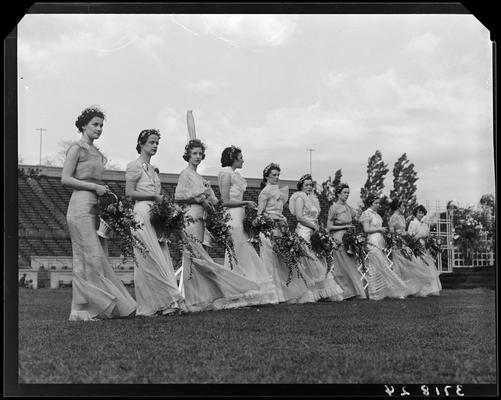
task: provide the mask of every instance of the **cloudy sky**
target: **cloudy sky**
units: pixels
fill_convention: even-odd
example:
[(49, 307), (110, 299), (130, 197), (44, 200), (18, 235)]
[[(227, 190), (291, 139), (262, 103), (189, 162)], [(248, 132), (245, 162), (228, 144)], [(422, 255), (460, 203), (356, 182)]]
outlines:
[(241, 174), (246, 177), (261, 177), (263, 168), (271, 161), (281, 164), (283, 179), (296, 179), (309, 170), (309, 149), (313, 149), (313, 175), (321, 183), (340, 168), (352, 191), (351, 201), (355, 206), (366, 177), (367, 159), (379, 149), (390, 169), (385, 182), (387, 193), (392, 188), (392, 166), (404, 151), (418, 172), (418, 200), (422, 202), (455, 199), (462, 205), (476, 203), (483, 193), (494, 193), (494, 175), (492, 99), (492, 53), (488, 30), (472, 15), (124, 15), (32, 14), (24, 17), (18, 25), (19, 158), (26, 164), (39, 164), (39, 128), (48, 129), (43, 135), (43, 158), (56, 156), (62, 141), (80, 139), (73, 122), (81, 110), (90, 105), (100, 105), (107, 115), (103, 136), (95, 144), (120, 168), (138, 156), (135, 150), (137, 136), (143, 128), (158, 128), (162, 135), (159, 152), (152, 161), (162, 172), (179, 173), (186, 165), (181, 157), (187, 137), (186, 110), (193, 110), (198, 137), (208, 144), (206, 158), (199, 170), (202, 174), (216, 175), (220, 168), (220, 155), (224, 147), (233, 144), (243, 149), (245, 164)]

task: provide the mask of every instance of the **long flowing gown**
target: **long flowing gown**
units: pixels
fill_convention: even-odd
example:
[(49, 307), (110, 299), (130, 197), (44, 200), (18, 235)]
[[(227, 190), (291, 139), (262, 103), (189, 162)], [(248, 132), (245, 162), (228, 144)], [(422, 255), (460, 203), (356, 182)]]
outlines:
[[(244, 232), (243, 225), (243, 220), (245, 216), (245, 207), (230, 207), (226, 209), (231, 216), (229, 223), (234, 244), (235, 253), (237, 261), (233, 268), (234, 272), (256, 283), (260, 288), (262, 295), (255, 298), (255, 304), (274, 304), (278, 303), (278, 299), (275, 286), (271, 275), (265, 266), (259, 255), (254, 248), (248, 241), (248, 235)], [(242, 201), (244, 193), (247, 187), (246, 180), (237, 172), (230, 167), (224, 167), (219, 173), (218, 177), (220, 188), (223, 177), (230, 176), (230, 201)], [(225, 268), (230, 269), (230, 263), (228, 255), (226, 251), (224, 263)]]
[[(428, 294), (438, 296), (442, 288), (437, 268), (434, 259), (427, 250), (426, 253), (418, 258), (418, 261), (424, 266), (432, 280), (431, 288), (426, 288), (421, 292), (418, 295), (424, 296)], [(430, 234), (430, 230), (425, 216), (423, 219), (425, 221), (419, 221), (416, 217), (411, 221), (408, 228), (408, 232), (415, 235), (421, 242), (424, 246), (426, 236), (427, 238)]]
[[(411, 260), (405, 257), (399, 249), (393, 248), (392, 253), (393, 269), (398, 276), (404, 281), (408, 288), (411, 295), (422, 297), (431, 294), (434, 290), (433, 285), (434, 277), (430, 275), (429, 270), (422, 261), (418, 260), (415, 256), (412, 256)], [(399, 214), (394, 213), (390, 218), (389, 223), (389, 227), (394, 229), (398, 233), (404, 233), (406, 224), (404, 216)]]
[[(187, 213), (196, 221), (186, 227), (186, 232), (195, 238), (188, 238), (189, 243), (195, 254), (192, 258), (186, 248), (183, 254), (179, 286), (181, 293), (184, 297), (188, 310), (194, 312), (208, 310), (215, 310), (241, 307), (254, 304), (256, 298), (261, 295), (257, 284), (225, 268), (214, 261), (199, 242), (203, 242), (205, 229), (204, 219), (205, 215), (203, 206), (199, 204), (188, 204), (186, 206)], [(208, 182), (189, 166), (180, 173), (175, 193), (175, 200), (190, 200), (194, 198), (199, 198), (204, 194), (209, 196), (209, 201), (216, 203), (217, 199)]]
[[(316, 301), (323, 299), (327, 299), (333, 301), (340, 301), (344, 299), (343, 290), (334, 279), (332, 274), (329, 270), (331, 267), (324, 258), (319, 259), (311, 249), (307, 249), (307, 253), (309, 257), (305, 257), (301, 260), (305, 267), (305, 273), (314, 284), (309, 290), (309, 295)], [(320, 212), (320, 205), (318, 199), (314, 194), (308, 195), (305, 192), (299, 191), (293, 194), (289, 200), (289, 209), (294, 216), (301, 212), (302, 216), (309, 221), (316, 224), (318, 223), (318, 216)], [(312, 229), (298, 221), (295, 232), (309, 243), (311, 242)], [(299, 209), (300, 205), (299, 199), (302, 199), (302, 210)]]
[[(67, 211), (67, 222), (72, 244), (73, 258), (72, 301), (69, 321), (88, 321), (95, 318), (103, 318), (124, 317), (133, 313), (136, 308), (136, 303), (114, 271), (106, 255), (96, 231), (99, 219), (97, 213), (97, 194), (92, 191), (74, 189), (72, 193)], [(82, 141), (78, 141), (71, 146), (79, 146), (78, 161), (73, 175), (76, 179), (88, 182), (102, 184), (105, 158), (96, 148)]]
[[(367, 234), (368, 252), (368, 256), (366, 262), (369, 299), (376, 300), (380, 300), (386, 297), (403, 298), (409, 294), (409, 290), (405, 284), (390, 267), (389, 261), (384, 253), (385, 243), (383, 235), (379, 232), (375, 232)], [(360, 218), (361, 223), (368, 223), (370, 228), (382, 228), (382, 217), (370, 208), (363, 212)]]
[[(333, 255), (334, 261), (332, 272), (336, 281), (338, 282), (343, 290), (343, 294), (344, 298), (356, 297), (364, 299), (367, 297), (365, 291), (362, 281), (362, 277), (358, 269), (358, 263), (355, 257), (347, 253), (342, 244), (342, 240), (346, 230), (331, 231), (331, 235), (340, 246), (335, 250)], [(328, 220), (332, 221), (334, 225), (346, 225), (351, 224), (355, 216), (354, 210), (346, 204), (337, 203), (333, 203), (329, 209)]]
[[(304, 267), (301, 263), (299, 267), (306, 281), (306, 283), (294, 273), (291, 281), (287, 286), (287, 281), (289, 274), (289, 268), (273, 249), (273, 245), (270, 239), (260, 234), (261, 241), (260, 250), (260, 256), (264, 264), (273, 278), (279, 302), (296, 303), (306, 303), (315, 301), (311, 295), (308, 288), (312, 286), (313, 282), (309, 281), (307, 276), (304, 272)], [(282, 213), (284, 204), (288, 198), (288, 188), (286, 187), (279, 189), (278, 185), (267, 184), (259, 194), (258, 202), (261, 208), (264, 203), (263, 212), (268, 214), (272, 218), (283, 223), (288, 223)]]
[[(155, 228), (151, 225), (150, 216), (150, 210), (154, 200), (135, 200), (134, 211), (136, 220), (142, 224), (142, 228), (134, 232), (135, 236), (145, 244), (148, 253), (143, 254), (139, 249), (134, 249), (136, 264), (134, 271), (134, 280), (137, 305), (136, 315), (152, 316), (159, 312), (167, 314), (180, 308), (178, 303), (185, 301), (179, 291), (174, 273), (173, 264), (168, 247), (165, 242), (159, 243)], [(138, 159), (127, 164), (126, 175), (126, 180), (135, 182), (135, 190), (142, 193), (153, 194), (161, 194), (161, 181), (153, 166)]]

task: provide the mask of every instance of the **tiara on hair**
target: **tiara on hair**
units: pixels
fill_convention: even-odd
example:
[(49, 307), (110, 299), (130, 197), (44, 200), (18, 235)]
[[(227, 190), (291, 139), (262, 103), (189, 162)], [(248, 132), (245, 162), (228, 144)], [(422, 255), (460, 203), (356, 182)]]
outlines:
[(312, 178), (311, 174), (307, 173), (308, 174), (305, 174), (299, 178), (300, 183), (301, 182), (307, 180), (312, 180)]
[(147, 137), (154, 134), (157, 135), (159, 135), (159, 130), (155, 129), (144, 129), (140, 134), (138, 138), (138, 142), (145, 137)]
[(280, 169), (280, 165), (272, 162), (268, 166), (267, 165), (263, 171), (263, 174), (266, 175), (267, 175), (270, 170), (273, 169)]
[(82, 111), (82, 115), (95, 112), (102, 113), (104, 112), (98, 107), (96, 106), (91, 106), (86, 108)]

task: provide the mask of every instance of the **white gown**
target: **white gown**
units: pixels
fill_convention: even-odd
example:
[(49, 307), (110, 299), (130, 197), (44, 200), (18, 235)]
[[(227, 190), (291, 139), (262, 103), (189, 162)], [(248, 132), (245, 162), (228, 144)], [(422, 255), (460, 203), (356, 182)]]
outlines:
[[(205, 225), (203, 220), (205, 213), (203, 207), (198, 204), (190, 204), (185, 207), (188, 213), (196, 221), (186, 227), (186, 232), (194, 236), (198, 240), (189, 240), (196, 257), (191, 258), (186, 250), (184, 251), (179, 285), (181, 293), (184, 297), (188, 310), (194, 312), (208, 310), (215, 310), (241, 307), (253, 304), (261, 295), (259, 285), (225, 268), (214, 261), (199, 242), (204, 240)], [(209, 201), (216, 203), (217, 199), (208, 182), (189, 166), (180, 173), (175, 193), (175, 200), (185, 200), (199, 197), (203, 194), (209, 195)]]
[[(401, 250), (394, 248), (392, 252), (393, 269), (401, 279), (405, 282), (409, 289), (412, 296), (423, 297), (433, 293), (435, 290), (435, 277), (430, 275), (429, 268), (420, 260), (413, 255), (410, 260), (403, 255)], [(405, 218), (401, 215), (394, 213), (389, 220), (389, 227), (392, 228), (399, 233), (405, 232)]]
[[(305, 273), (304, 265), (300, 264), (299, 267), (306, 281), (306, 283), (294, 273), (291, 281), (288, 285), (286, 284), (289, 274), (289, 268), (273, 250), (273, 245), (271, 240), (260, 234), (261, 241), (260, 252), (260, 256), (264, 264), (273, 278), (279, 302), (296, 303), (306, 303), (315, 301), (308, 290), (313, 284)], [(268, 184), (263, 189), (259, 195), (258, 201), (260, 208), (264, 206), (264, 212), (276, 220), (287, 221), (282, 213), (283, 207), (288, 198), (288, 187), (279, 189), (278, 185), (272, 185)]]
[[(386, 297), (399, 298), (403, 298), (410, 294), (410, 292), (406, 284), (399, 278), (395, 272), (390, 269), (389, 261), (383, 251), (385, 247), (385, 241), (383, 235), (379, 232), (375, 232), (367, 234), (367, 243), (368, 257), (366, 261), (369, 299), (376, 300), (380, 300)], [(363, 212), (360, 218), (360, 223), (368, 222), (371, 228), (378, 228), (382, 227), (382, 217), (370, 208)]]
[[(237, 262), (232, 271), (256, 283), (261, 289), (262, 296), (255, 298), (255, 304), (274, 304), (278, 303), (278, 299), (274, 282), (271, 275), (263, 263), (259, 255), (249, 241), (248, 235), (244, 232), (243, 225), (243, 220), (245, 216), (245, 207), (230, 207), (225, 210), (231, 215), (231, 219), (229, 223), (232, 228), (231, 230)], [(230, 179), (230, 200), (235, 201), (242, 201), (247, 184), (244, 178), (230, 167), (225, 167), (218, 174), (220, 188), (222, 178), (229, 175)], [(226, 251), (224, 264), (225, 268), (230, 269), (230, 264), (228, 255)]]
[[(174, 273), (173, 263), (166, 243), (159, 243), (156, 232), (150, 221), (150, 209), (154, 202), (150, 200), (135, 200), (134, 211), (136, 220), (142, 224), (142, 228), (132, 233), (143, 242), (148, 250), (147, 254), (143, 254), (137, 249), (133, 249), (137, 263), (134, 270), (134, 282), (137, 305), (136, 315), (150, 316), (160, 312), (165, 314), (180, 308), (178, 302), (183, 301), (183, 297), (179, 291)], [(151, 194), (161, 194), (161, 184), (160, 179), (154, 167), (138, 159), (127, 164), (126, 180), (136, 182), (135, 191)]]
[[(331, 272), (326, 273), (331, 267), (325, 259), (320, 259), (308, 248), (307, 253), (311, 258), (303, 258), (302, 261), (305, 267), (305, 272), (313, 283), (308, 292), (314, 301), (322, 299), (327, 299), (333, 301), (340, 301), (344, 299), (343, 290), (335, 280)], [(289, 201), (289, 209), (293, 215), (298, 215), (301, 211), (304, 218), (316, 224), (320, 210), (320, 205), (318, 200), (314, 194), (308, 195), (302, 191), (298, 191), (293, 194)], [(308, 242), (312, 241), (311, 240), (312, 229), (298, 222), (295, 231), (300, 236)], [(302, 202), (302, 210), (299, 209)]]
[[(442, 288), (440, 280), (438, 271), (436, 267), (435, 260), (428, 251), (424, 255), (419, 257), (418, 259), (428, 271), (429, 275), (432, 279), (432, 284), (431, 288), (424, 288), (422, 292), (417, 294), (423, 296), (427, 294), (438, 296)], [(420, 239), (421, 243), (424, 245), (425, 238), (430, 235), (430, 230), (427, 220), (425, 216), (421, 222), (416, 217), (411, 221), (408, 228), (408, 232), (415, 235), (416, 238)]]

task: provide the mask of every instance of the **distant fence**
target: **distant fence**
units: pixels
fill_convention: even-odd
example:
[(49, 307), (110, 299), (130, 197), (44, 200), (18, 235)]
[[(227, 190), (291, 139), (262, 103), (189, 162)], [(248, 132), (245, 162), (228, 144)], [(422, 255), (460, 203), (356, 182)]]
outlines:
[(454, 227), (453, 222), (454, 214), (438, 201), (433, 202), (426, 201), (425, 207), (427, 208), (429, 214), (436, 213), (438, 218), (434, 219), (430, 226), (431, 234), (435, 235), (441, 239), (442, 243), (442, 255), (437, 256), (437, 270), (441, 273), (453, 272), (453, 268), (472, 267), (485, 267), (495, 265), (495, 255), (494, 251), (472, 252), (471, 263), (466, 264), (464, 255), (454, 244)]

